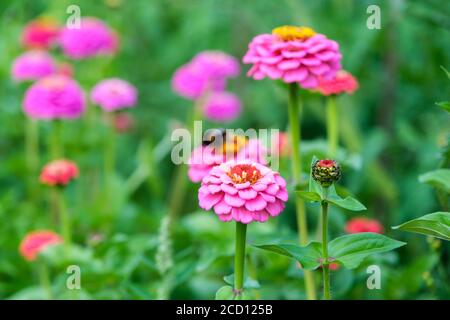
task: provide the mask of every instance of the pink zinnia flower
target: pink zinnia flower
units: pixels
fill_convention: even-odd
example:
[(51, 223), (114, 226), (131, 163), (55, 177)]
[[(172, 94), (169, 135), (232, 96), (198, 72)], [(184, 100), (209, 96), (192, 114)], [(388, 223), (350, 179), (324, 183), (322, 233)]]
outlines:
[(76, 81), (65, 76), (61, 75), (52, 75), (41, 79), (36, 82), (26, 91), (23, 103), (24, 111), (30, 118), (41, 119), (74, 119), (81, 116), (85, 109), (85, 104), (84, 95), (82, 90)]
[(194, 100), (199, 98), (209, 91), (220, 91), (224, 90), (228, 78), (237, 76), (240, 70), (239, 63), (234, 57), (219, 51), (205, 51), (197, 55), (188, 63), (182, 66), (176, 70), (172, 79), (172, 88), (174, 92), (185, 98)]
[(126, 81), (121, 79), (115, 78), (107, 79), (100, 82), (94, 87), (91, 93), (91, 98), (92, 102), (99, 105), (103, 110), (108, 112), (115, 111), (120, 109), (133, 107), (136, 103), (137, 99), (137, 91), (135, 87)]
[(232, 93), (226, 92), (213, 92), (207, 96), (205, 101), (203, 105), (203, 113), (206, 118), (210, 120), (220, 122), (231, 121), (238, 117), (241, 111), (241, 103), (238, 97)]
[(51, 231), (36, 231), (28, 233), (25, 237), (20, 244), (19, 249), (20, 254), (28, 261), (34, 261), (37, 257), (40, 252), (44, 250), (49, 246), (59, 244), (63, 242), (62, 238), (57, 234)]
[(99, 55), (106, 55), (113, 54), (117, 51), (118, 41), (116, 33), (108, 27), (105, 23), (98, 19), (90, 17), (81, 19), (81, 28), (71, 28), (66, 27), (62, 30), (60, 38), (60, 44), (65, 55), (74, 59), (81, 59)]
[(226, 138), (226, 141), (221, 146), (209, 145), (203, 145), (194, 149), (188, 162), (189, 166), (188, 172), (188, 176), (191, 181), (195, 183), (200, 182), (210, 171), (213, 167), (231, 160), (251, 160), (265, 165), (266, 163), (267, 149), (262, 145), (258, 139), (252, 139), (248, 140), (244, 137), (238, 136), (231, 138)]
[(74, 162), (67, 160), (56, 160), (51, 162), (45, 166), (42, 170), (40, 177), (40, 182), (46, 185), (53, 186), (66, 186), (70, 182), (78, 177), (79, 173), (78, 167)]
[(358, 89), (358, 83), (355, 77), (354, 77), (349, 73), (342, 70), (337, 73), (335, 77), (331, 79), (319, 79), (319, 85), (317, 89), (321, 93), (326, 96), (332, 95), (336, 95), (344, 93), (352, 94), (356, 90)]
[(345, 229), (347, 233), (360, 233), (364, 232), (383, 233), (384, 228), (380, 222), (374, 219), (370, 219), (365, 217), (355, 217), (347, 222)]
[(338, 43), (329, 39), (307, 27), (283, 26), (273, 30), (272, 34), (264, 34), (256, 36), (249, 45), (249, 49), (243, 58), (243, 62), (247, 64), (253, 64), (252, 68), (248, 71), (248, 76), (252, 76), (256, 80), (260, 80), (266, 77), (273, 79), (280, 79), (287, 83), (292, 83), (297, 82), (302, 88), (317, 88), (319, 76), (325, 79), (333, 78), (337, 72), (341, 69), (341, 56)]
[(47, 17), (43, 17), (33, 21), (26, 25), (22, 33), (21, 38), (22, 43), (24, 47), (29, 48), (37, 48), (44, 49), (49, 48), (56, 43), (58, 38), (59, 32), (59, 27), (55, 20)]
[(286, 182), (278, 173), (263, 165), (254, 162), (248, 161), (231, 161), (220, 165), (213, 168), (207, 176), (203, 179), (198, 195), (200, 207), (207, 211), (213, 208), (221, 221), (235, 221), (247, 224), (254, 221), (263, 222), (267, 221), (270, 216), (274, 217), (280, 214), (285, 208), (285, 203), (288, 199), (288, 193), (286, 189)]
[(14, 60), (11, 71), (12, 77), (15, 81), (25, 81), (29, 80), (34, 81), (56, 72), (56, 67), (55, 63), (53, 59), (46, 51), (40, 50), (32, 50), (22, 54)]

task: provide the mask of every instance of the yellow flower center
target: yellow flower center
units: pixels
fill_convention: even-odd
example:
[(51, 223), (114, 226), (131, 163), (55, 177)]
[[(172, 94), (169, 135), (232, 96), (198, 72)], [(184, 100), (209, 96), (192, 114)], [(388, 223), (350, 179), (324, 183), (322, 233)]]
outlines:
[(225, 154), (236, 154), (246, 145), (247, 141), (246, 137), (242, 136), (234, 136), (232, 137), (226, 137), (226, 138), (222, 145), (222, 153)]
[(302, 27), (285, 25), (285, 26), (278, 27), (272, 30), (272, 34), (277, 36), (283, 40), (285, 41), (296, 40), (305, 40), (315, 35), (316, 33), (314, 30), (308, 27)]

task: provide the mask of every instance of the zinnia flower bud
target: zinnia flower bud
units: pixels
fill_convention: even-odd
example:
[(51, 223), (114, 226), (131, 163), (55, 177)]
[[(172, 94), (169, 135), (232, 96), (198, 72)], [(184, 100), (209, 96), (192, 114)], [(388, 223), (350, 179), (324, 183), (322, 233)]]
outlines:
[(368, 232), (379, 233), (383, 233), (384, 228), (380, 222), (374, 219), (370, 219), (365, 217), (356, 217), (349, 220), (346, 224), (345, 231), (350, 234), (355, 233)]
[(268, 220), (270, 216), (274, 217), (280, 214), (285, 208), (285, 203), (288, 199), (285, 180), (276, 172), (265, 166), (255, 162), (246, 160), (244, 161), (230, 161), (215, 167), (203, 179), (198, 195), (200, 207), (206, 210), (214, 209), (220, 220), (225, 222), (233, 220), (239, 222), (247, 224), (255, 221), (264, 222)]
[(78, 177), (79, 173), (78, 167), (75, 163), (68, 160), (58, 160), (51, 162), (44, 167), (41, 173), (40, 178), (41, 183), (51, 186), (65, 186), (74, 179)]
[(324, 36), (307, 27), (283, 26), (273, 30), (272, 34), (264, 34), (256, 36), (249, 45), (249, 48), (243, 59), (244, 63), (253, 65), (247, 75), (252, 77), (256, 80), (260, 80), (266, 77), (273, 79), (280, 79), (286, 83), (299, 83), (300, 86), (307, 89), (317, 87), (319, 78), (332, 79), (341, 68), (341, 56), (338, 43), (328, 39)]
[(105, 111), (110, 112), (122, 109), (127, 108), (133, 107), (136, 103), (137, 99), (137, 91), (135, 87), (126, 81), (121, 79), (115, 78), (107, 79), (100, 82), (94, 87), (91, 93), (91, 98), (92, 102), (98, 105)]
[(318, 182), (324, 187), (329, 187), (332, 183), (336, 182), (340, 179), (341, 175), (341, 169), (339, 164), (334, 160), (330, 160), (316, 160), (312, 166), (312, 176), (314, 180)]
[(49, 75), (55, 73), (57, 68), (55, 63), (53, 59), (46, 51), (38, 50), (32, 50), (22, 54), (14, 60), (11, 71), (12, 77), (15, 81), (24, 81), (29, 80), (34, 81)]
[(34, 231), (27, 234), (20, 244), (19, 249), (20, 254), (28, 261), (34, 261), (37, 257), (40, 252), (44, 250), (49, 246), (59, 244), (63, 242), (62, 238), (57, 234), (51, 231)]
[(48, 17), (42, 17), (27, 24), (22, 33), (21, 38), (22, 43), (25, 48), (36, 48), (45, 49), (49, 48), (56, 43), (59, 35), (59, 27), (55, 20)]
[(203, 105), (203, 110), (204, 116), (208, 119), (213, 121), (222, 122), (231, 121), (238, 117), (241, 111), (241, 103), (239, 99), (236, 95), (228, 92), (214, 92), (209, 94), (205, 101)]
[(331, 79), (319, 79), (319, 83), (318, 90), (321, 93), (326, 96), (332, 95), (336, 95), (344, 93), (352, 94), (356, 90), (358, 89), (358, 83), (356, 79), (351, 74), (347, 72), (342, 70), (343, 71), (339, 71), (335, 77)]
[(100, 55), (108, 55), (113, 54), (117, 51), (118, 41), (116, 33), (112, 30), (102, 21), (96, 18), (90, 17), (81, 19), (80, 28), (70, 28), (66, 27), (61, 31), (60, 44), (65, 55), (73, 59), (82, 59)]
[(76, 81), (63, 75), (52, 75), (41, 79), (36, 82), (26, 91), (23, 104), (24, 111), (29, 117), (37, 119), (74, 119), (81, 116), (85, 109), (84, 93)]

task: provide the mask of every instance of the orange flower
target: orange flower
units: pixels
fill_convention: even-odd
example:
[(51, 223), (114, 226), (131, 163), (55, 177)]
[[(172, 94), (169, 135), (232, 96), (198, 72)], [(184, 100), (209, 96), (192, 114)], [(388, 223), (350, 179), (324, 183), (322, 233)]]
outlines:
[(57, 160), (52, 162), (51, 162), (44, 167), (41, 173), (40, 178), (41, 183), (51, 186), (66, 186), (69, 182), (78, 177), (79, 172), (76, 164), (68, 160)]
[(20, 254), (28, 261), (34, 261), (39, 253), (49, 246), (58, 244), (63, 242), (61, 237), (57, 234), (51, 231), (40, 230), (42, 231), (35, 231), (30, 233), (25, 236), (20, 245), (19, 250)]

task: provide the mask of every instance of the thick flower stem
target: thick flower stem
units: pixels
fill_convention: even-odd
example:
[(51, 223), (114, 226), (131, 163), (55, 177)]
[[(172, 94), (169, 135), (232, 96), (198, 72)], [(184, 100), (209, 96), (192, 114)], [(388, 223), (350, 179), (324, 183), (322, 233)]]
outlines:
[[(292, 171), (295, 188), (301, 183), (301, 178), (302, 168), (300, 152), (300, 136), (301, 132), (300, 123), (300, 110), (298, 94), (298, 85), (294, 83), (289, 85), (289, 93), (288, 110), (291, 141), (292, 153)], [(299, 239), (300, 245), (306, 245), (308, 241), (308, 235), (307, 222), (304, 201), (298, 196), (296, 196), (296, 209)], [(306, 291), (308, 300), (316, 300), (316, 295), (313, 274), (308, 270), (304, 270)]]
[(330, 158), (336, 157), (337, 150), (338, 144), (338, 115), (337, 111), (336, 98), (333, 96), (329, 96), (327, 102), (326, 112), (327, 118), (327, 130), (328, 150), (328, 154)]
[(54, 120), (52, 124), (51, 140), (50, 145), (50, 153), (53, 160), (57, 159), (63, 156), (62, 132), (62, 121), (60, 120)]
[(236, 238), (235, 257), (235, 261), (234, 284), (234, 292), (236, 297), (241, 295), (243, 291), (244, 279), (245, 254), (246, 238), (246, 233), (247, 225), (236, 221)]
[(329, 270), (328, 243), (327, 239), (328, 227), (328, 202), (324, 199), (321, 204), (322, 214), (322, 255), (323, 263), (322, 267), (323, 271), (323, 280), (324, 300), (330, 300), (330, 277)]
[(60, 188), (56, 191), (56, 197), (58, 205), (59, 216), (60, 222), (61, 232), (63, 236), (65, 245), (66, 245), (66, 248), (69, 248), (71, 244), (71, 224), (70, 219), (64, 197), (64, 192), (63, 194), (64, 189)]
[(35, 182), (37, 171), (39, 164), (39, 132), (38, 121), (33, 119), (28, 118), (26, 122), (26, 127), (25, 144), (26, 160), (29, 178), (28, 181), (28, 190), (31, 200), (35, 200), (37, 198), (36, 195), (37, 189), (35, 186)]
[(41, 261), (38, 261), (38, 273), (39, 279), (41, 286), (45, 293), (46, 297), (46, 299), (51, 300), (53, 297), (49, 275), (48, 269), (46, 265)]
[(108, 133), (104, 154), (104, 179), (106, 196), (105, 198), (106, 212), (109, 213), (113, 210), (112, 205), (112, 195), (113, 191), (114, 177), (116, 162), (116, 139), (117, 139), (113, 124), (113, 120), (114, 114), (108, 115), (108, 129), (107, 127)]

